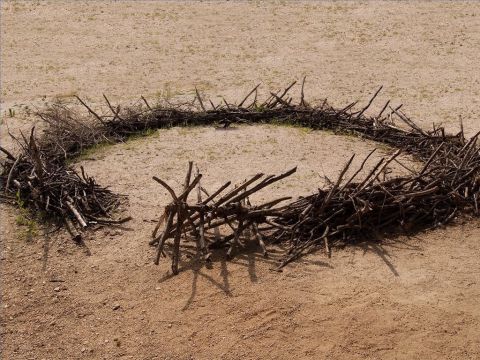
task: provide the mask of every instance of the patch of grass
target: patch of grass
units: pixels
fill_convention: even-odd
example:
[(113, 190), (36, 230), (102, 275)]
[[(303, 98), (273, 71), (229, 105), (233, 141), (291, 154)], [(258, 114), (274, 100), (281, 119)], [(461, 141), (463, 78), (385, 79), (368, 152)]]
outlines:
[(281, 119), (277, 119), (275, 118), (270, 121), (269, 122), (270, 125), (291, 128), (298, 130), (301, 134), (308, 134), (315, 130), (312, 129), (304, 126), (300, 124), (293, 122), (288, 121), (290, 120)]
[(130, 135), (125, 141), (125, 149), (130, 150), (134, 149), (136, 142), (143, 138), (148, 137), (154, 136), (159, 134), (157, 129), (148, 128), (138, 133)]
[(141, 138), (146, 137), (152, 136), (158, 134), (158, 133), (157, 129), (148, 128), (138, 133), (132, 135), (127, 138), (126, 141), (133, 141)]
[(16, 224), (22, 228), (19, 230), (18, 237), (23, 240), (27, 241), (31, 241), (32, 239), (38, 235), (38, 224), (36, 220), (25, 216), (21, 214), (16, 217)]
[(15, 219), (16, 223), (22, 229), (19, 229), (18, 237), (23, 240), (27, 241), (31, 241), (31, 240), (38, 235), (38, 222), (33, 218), (31, 214), (26, 207), (24, 202), (20, 196), (19, 190), (16, 195), (16, 201), (19, 209), (19, 213)]
[(255, 111), (259, 112), (263, 112), (267, 110), (268, 109), (264, 106), (255, 104), (254, 108), (252, 109)]
[[(113, 142), (106, 142), (106, 141), (94, 145), (84, 150), (77, 156), (73, 158), (67, 160), (67, 164), (71, 164), (76, 161), (87, 160), (91, 158), (95, 155), (99, 155), (105, 149), (117, 144)], [(134, 145), (133, 142), (142, 138), (152, 136), (158, 134), (158, 131), (155, 129), (149, 128), (137, 133), (133, 134), (126, 139), (124, 144), (125, 144), (127, 150), (133, 149)]]
[(84, 150), (77, 156), (75, 158), (67, 159), (67, 164), (70, 164), (76, 161), (86, 160), (90, 158), (96, 153), (98, 154), (98, 152), (110, 146), (114, 145), (113, 143), (103, 142), (92, 146)]

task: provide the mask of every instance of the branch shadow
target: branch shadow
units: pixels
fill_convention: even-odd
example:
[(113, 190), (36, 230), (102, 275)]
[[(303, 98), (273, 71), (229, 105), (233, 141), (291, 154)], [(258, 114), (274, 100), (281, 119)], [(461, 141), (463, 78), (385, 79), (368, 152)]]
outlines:
[[(271, 249), (269, 257), (265, 257), (259, 253), (260, 249), (254, 241), (249, 241), (234, 255), (233, 259), (227, 260), (224, 249), (223, 248), (211, 249), (211, 262), (207, 262), (203, 261), (198, 248), (193, 246), (184, 246), (184, 252), (187, 248), (196, 252), (190, 255), (190, 261), (182, 263), (181, 271), (192, 270), (193, 274), (191, 293), (182, 310), (187, 310), (193, 302), (197, 293), (198, 278), (203, 277), (218, 288), (222, 290), (227, 296), (232, 296), (229, 278), (230, 273), (227, 265), (227, 261), (233, 264), (246, 267), (248, 272), (250, 281), (254, 283), (258, 282), (257, 267), (257, 261), (261, 261), (270, 264), (275, 264), (275, 258), (280, 256), (276, 249)], [(204, 268), (211, 268), (214, 263), (220, 264), (220, 276), (223, 281), (219, 282), (212, 277), (201, 270)], [(215, 231), (215, 237), (221, 236), (218, 231)]]
[(399, 277), (400, 275), (395, 266), (391, 260), (392, 256), (391, 257), (390, 253), (385, 249), (386, 248), (377, 242), (370, 241), (366, 242), (363, 242), (358, 245), (363, 251), (363, 254), (365, 254), (369, 251), (371, 251), (380, 257), (380, 258), (387, 266), (394, 276)]
[[(223, 291), (226, 296), (232, 296), (230, 287), (228, 263), (247, 268), (249, 279), (252, 283), (257, 283), (259, 279), (257, 272), (257, 267), (258, 263), (266, 264), (271, 270), (275, 270), (281, 262), (281, 259), (286, 255), (287, 248), (276, 245), (272, 245), (268, 250), (268, 255), (266, 258), (262, 253), (258, 245), (253, 241), (248, 241), (235, 255), (232, 259), (227, 260), (225, 254), (225, 250), (221, 248), (211, 250), (211, 264), (219, 264), (220, 270), (221, 282), (217, 281), (211, 276), (203, 271), (204, 268), (209, 268), (208, 263), (203, 260), (196, 246), (184, 246), (184, 253), (186, 249), (195, 250), (195, 253), (187, 253), (191, 259), (185, 262), (181, 262), (181, 271), (185, 271), (192, 270), (193, 276), (190, 295), (182, 309), (183, 312), (188, 309), (194, 301), (197, 294), (199, 278), (203, 277), (219, 289)], [(319, 260), (309, 260), (304, 257), (314, 251), (311, 251), (304, 254), (301, 261), (303, 264), (312, 265), (333, 269), (333, 266), (327, 262)], [(172, 274), (168, 274), (162, 281), (170, 278), (176, 275)]]

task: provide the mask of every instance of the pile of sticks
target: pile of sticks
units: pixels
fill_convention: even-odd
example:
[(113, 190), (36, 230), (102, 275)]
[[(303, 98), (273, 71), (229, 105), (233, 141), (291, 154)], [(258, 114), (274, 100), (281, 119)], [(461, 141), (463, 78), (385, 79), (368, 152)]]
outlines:
[[(480, 154), (475, 145), (478, 134), (462, 146), (448, 146), (443, 142), (435, 148), (421, 170), (415, 172), (397, 160), (402, 150), (397, 150), (389, 158), (383, 158), (376, 162), (366, 176), (356, 182), (357, 176), (364, 168), (375, 149), (366, 157), (359, 168), (346, 179), (355, 155), (350, 158), (335, 181), (326, 189), (320, 189), (315, 194), (277, 206), (292, 198), (284, 197), (256, 206), (250, 205), (249, 196), (277, 181), (287, 177), (295, 172), (294, 168), (278, 176), (268, 176), (262, 180), (263, 174), (258, 174), (238, 185), (224, 195), (231, 182), (226, 183), (210, 195), (200, 186), (201, 173), (190, 183), (192, 163), (190, 162), (183, 193), (179, 196), (161, 179), (154, 177), (172, 196), (172, 202), (166, 206), (164, 212), (156, 226), (150, 244), (158, 246), (155, 262), (157, 266), (167, 240), (173, 237), (172, 266), (173, 273), (178, 273), (178, 263), (180, 255), (180, 241), (183, 233), (186, 240), (193, 238), (203, 257), (208, 261), (211, 247), (225, 247), (227, 259), (234, 255), (234, 251), (246, 247), (240, 240), (257, 242), (264, 256), (269, 255), (265, 244), (278, 242), (289, 243), (289, 249), (278, 270), (307, 252), (320, 246), (329, 257), (332, 248), (367, 240), (381, 241), (385, 236), (409, 233), (421, 229), (433, 228), (449, 223), (457, 213), (468, 211), (479, 216), (480, 176)], [(388, 168), (395, 161), (411, 172), (407, 176), (387, 178)], [(193, 205), (187, 202), (189, 193), (197, 185), (197, 200)], [(163, 231), (157, 236), (161, 223), (165, 223)], [(223, 235), (219, 237), (220, 231), (213, 231), (223, 227)], [(202, 201), (202, 192), (206, 193), (208, 197)]]
[[(268, 256), (264, 241), (258, 225), (268, 222), (267, 218), (275, 214), (279, 210), (275, 206), (284, 201), (291, 199), (291, 197), (284, 197), (255, 206), (252, 206), (249, 200), (249, 196), (284, 178), (296, 172), (296, 167), (278, 176), (265, 176), (260, 172), (227, 192), (226, 191), (232, 182), (227, 182), (211, 194), (200, 185), (202, 176), (198, 169), (195, 178), (190, 182), (194, 162), (190, 162), (185, 180), (182, 194), (177, 195), (171, 187), (164, 181), (154, 176), (153, 179), (161, 185), (170, 193), (172, 200), (165, 208), (153, 232), (150, 245), (157, 245), (155, 264), (159, 264), (160, 257), (164, 252), (165, 243), (169, 238), (173, 238), (172, 267), (173, 274), (177, 274), (180, 255), (180, 241), (183, 234), (188, 234), (196, 241), (197, 247), (205, 261), (210, 261), (210, 246), (228, 246), (226, 254), (228, 258), (232, 257), (236, 248), (243, 247), (241, 238), (244, 233), (251, 232), (262, 249), (264, 256)], [(228, 226), (230, 230), (229, 234), (220, 238), (214, 236), (213, 230)], [(195, 187), (197, 188), (197, 201), (193, 204), (188, 204), (188, 196)], [(162, 233), (158, 236), (158, 231), (163, 223), (165, 223)], [(202, 199), (202, 192), (208, 197)]]
[(369, 157), (364, 160), (360, 168), (353, 175), (343, 182), (345, 174), (351, 165), (353, 156), (346, 165), (333, 185), (327, 189), (320, 189), (317, 193), (288, 204), (285, 209), (274, 215), (273, 221), (283, 226), (270, 235), (273, 239), (287, 241), (291, 244), (289, 251), (279, 268), (319, 245), (323, 245), (328, 256), (332, 246), (343, 246), (365, 240), (381, 241), (385, 236), (398, 235), (441, 226), (450, 222), (459, 213), (470, 213), (479, 217), (480, 177), (480, 154), (476, 145), (478, 134), (462, 146), (448, 146), (444, 141), (435, 148), (421, 170), (415, 171), (409, 169), (410, 175), (386, 179), (383, 175), (389, 164), (397, 160), (400, 149), (388, 158), (378, 161), (368, 175), (358, 181), (353, 181)]
[(98, 185), (92, 177), (87, 176), (82, 166), (80, 173), (64, 162), (60, 162), (50, 156), (51, 154), (40, 147), (35, 137), (35, 128), (33, 127), (28, 138), (22, 134), (22, 140), (14, 138), (22, 150), (20, 154), (15, 156), (1, 146), (0, 150), (7, 156), (2, 165), (4, 169), (2, 179), (3, 190), (2, 201), (12, 201), (22, 207), (27, 206), (40, 215), (44, 215), (58, 223), (63, 224), (70, 233), (73, 239), (78, 242), (82, 241), (82, 231), (92, 224), (118, 224), (129, 220), (129, 218), (113, 220), (109, 213), (120, 204), (122, 196), (113, 193), (108, 189)]
[[(378, 94), (381, 88), (374, 95), (367, 105), (357, 112), (350, 111), (356, 102), (339, 111), (324, 104), (314, 109), (307, 107), (302, 97), (299, 105), (291, 105), (291, 98), (283, 99), (289, 88), (278, 96), (272, 93), (270, 101), (261, 105), (283, 111), (284, 121), (316, 129), (327, 129), (354, 134), (393, 146), (398, 149), (390, 157), (380, 159), (363, 179), (357, 177), (365, 167), (374, 150), (365, 158), (360, 167), (350, 177), (346, 178), (355, 155), (350, 158), (336, 180), (327, 188), (277, 208), (261, 209), (244, 205), (242, 201), (249, 203), (248, 196), (257, 191), (256, 186), (246, 191), (247, 197), (239, 196), (229, 210), (215, 207), (201, 206), (199, 202), (191, 207), (184, 205), (188, 210), (183, 223), (176, 222), (177, 230), (173, 249), (174, 273), (178, 271), (179, 244), (181, 235), (190, 232), (193, 237), (199, 239), (199, 226), (202, 226), (201, 250), (208, 253), (208, 246), (226, 245), (226, 256), (231, 258), (233, 249), (238, 248), (239, 239), (244, 230), (253, 229), (244, 239), (259, 240), (261, 252), (268, 254), (264, 243), (289, 242), (289, 250), (278, 269), (313, 249), (323, 248), (326, 254), (330, 257), (332, 247), (354, 244), (368, 239), (380, 241), (386, 236), (398, 235), (441, 226), (450, 222), (459, 214), (471, 214), (479, 217), (480, 177), (480, 151), (477, 143), (480, 132), (466, 140), (462, 124), (458, 134), (447, 135), (444, 129), (435, 127), (430, 131), (423, 130), (402, 112), (399, 106), (390, 109), (388, 115), (382, 116), (389, 105), (388, 101), (377, 116), (368, 118), (363, 115)], [(205, 240), (205, 225), (197, 213), (200, 208), (207, 212), (208, 229), (226, 225), (231, 229), (221, 239), (209, 237)], [(162, 219), (158, 224), (151, 244), (158, 243), (156, 262), (158, 263), (165, 241), (174, 235), (174, 231), (167, 226), (160, 237), (155, 237)], [(401, 163), (398, 158), (401, 153), (408, 153), (424, 163), (420, 171), (416, 171)], [(405, 177), (386, 178), (393, 161), (410, 172)], [(394, 123), (395, 118), (407, 126), (403, 128)], [(244, 119), (250, 114), (245, 110)]]
[[(399, 151), (375, 164), (367, 177), (358, 180), (359, 168), (353, 177), (345, 178), (352, 164), (351, 158), (335, 182), (311, 195), (280, 206), (266, 204), (251, 206), (248, 199), (258, 186), (275, 178), (258, 178), (248, 185), (240, 184), (232, 197), (219, 204), (215, 197), (224, 198), (227, 187), (203, 200), (199, 174), (190, 183), (191, 169), (182, 194), (178, 196), (172, 192), (172, 203), (166, 207), (164, 218), (156, 230), (153, 241), (160, 249), (157, 253), (161, 256), (167, 239), (174, 238), (174, 248), (178, 248), (180, 234), (185, 232), (197, 238), (199, 247), (208, 259), (208, 246), (218, 245), (218, 241), (209, 238), (208, 229), (218, 223), (232, 230), (222, 242), (231, 256), (237, 250), (241, 231), (254, 234), (253, 238), (261, 238), (264, 243), (280, 241), (289, 242), (290, 248), (285, 264), (319, 245), (329, 254), (331, 248), (386, 234), (424, 229), (448, 223), (458, 214), (478, 215), (480, 156), (477, 142), (479, 133), (467, 140), (461, 125), (458, 134), (446, 134), (442, 127), (435, 127), (429, 131), (422, 129), (401, 111), (401, 106), (392, 106), (388, 100), (376, 115), (366, 115), (382, 88), (376, 91), (365, 106), (357, 108), (357, 101), (339, 109), (331, 106), (325, 101), (314, 107), (304, 100), (304, 78), (300, 85), (300, 99), (295, 104), (290, 93), (296, 82), (277, 92), (271, 92), (266, 101), (258, 101), (258, 84), (237, 105), (224, 100), (219, 104), (207, 103), (197, 90), (192, 102), (172, 104), (163, 101), (152, 106), (143, 96), (137, 103), (125, 108), (114, 105), (104, 96), (106, 113), (100, 113), (78, 97), (78, 102), (86, 111), (82, 111), (70, 104), (57, 103), (37, 113), (45, 125), (42, 134), (36, 137), (33, 128), (30, 135), (15, 139), (21, 149), (17, 155), (0, 146), (4, 154), (0, 184), (3, 190), (0, 199), (30, 208), (34, 214), (41, 212), (48, 218), (60, 219), (65, 226), (81, 229), (97, 223), (110, 224), (125, 220), (111, 220), (112, 213), (123, 198), (99, 185), (82, 170), (68, 165), (86, 150), (99, 144), (123, 142), (133, 135), (142, 134), (149, 130), (182, 126), (214, 126), (228, 127), (236, 123), (256, 124), (273, 122), (355, 135), (392, 146)], [(423, 169), (417, 172), (402, 164), (410, 173), (406, 176), (388, 179), (384, 176), (392, 162), (399, 163), (399, 152), (407, 154), (424, 163)], [(191, 206), (187, 201), (188, 194), (196, 187), (200, 194)], [(156, 236), (165, 220), (167, 230)], [(178, 251), (174, 251), (174, 258), (178, 265)], [(361, 167), (366, 165), (368, 156)]]

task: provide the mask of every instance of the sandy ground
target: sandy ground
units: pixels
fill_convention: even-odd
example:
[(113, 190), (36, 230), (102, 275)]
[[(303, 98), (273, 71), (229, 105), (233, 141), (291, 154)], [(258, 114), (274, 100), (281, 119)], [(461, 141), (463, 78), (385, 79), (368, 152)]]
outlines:
[[(270, 271), (282, 249), (272, 248), (272, 258), (265, 260), (254, 249), (228, 263), (218, 255), (212, 269), (205, 269), (191, 259), (183, 258), (181, 275), (169, 277), (167, 261), (157, 267), (152, 264), (153, 250), (146, 244), (153, 224), (168, 197), (150, 178), (155, 174), (178, 187), (182, 181), (187, 159), (196, 161), (204, 171), (207, 185), (212, 188), (227, 179), (238, 180), (258, 171), (277, 172), (298, 164), (298, 174), (257, 198), (287, 194), (303, 195), (322, 185), (323, 174), (334, 178), (353, 151), (361, 158), (375, 146), (371, 142), (291, 128), (241, 126), (238, 130), (180, 129), (159, 132), (150, 137), (99, 150), (82, 161), (88, 172), (131, 198), (125, 210), (135, 217), (124, 229), (103, 229), (88, 235), (86, 241), (91, 257), (64, 235), (37, 236), (28, 242), (21, 235), (24, 229), (16, 225), (17, 211), (1, 205), (1, 250), (2, 300), (1, 305), (2, 359), (239, 359), (440, 359), (480, 359), (480, 261), (480, 222), (475, 220), (380, 246), (370, 244), (335, 252), (331, 260), (320, 254), (311, 255), (278, 273)], [(327, 97), (339, 107), (353, 100), (366, 100), (379, 85), (386, 86), (374, 112), (390, 97), (395, 104), (404, 103), (409, 114), (425, 127), (437, 122), (456, 129), (460, 115), (469, 134), (479, 130), (480, 81), (477, 58), (480, 51), (480, 6), (478, 2), (345, 2), (157, 2), (109, 1), (69, 2), (3, 1), (1, 5), (1, 141), (8, 144), (6, 123), (13, 132), (30, 125), (34, 119), (27, 111), (48, 101), (78, 94), (98, 104), (104, 92), (114, 101), (131, 102), (142, 94), (150, 98), (191, 97), (194, 85), (218, 102), (218, 95), (237, 100), (259, 81), (265, 93), (307, 75), (307, 97), (312, 100)], [(378, 156), (390, 150), (381, 148)]]

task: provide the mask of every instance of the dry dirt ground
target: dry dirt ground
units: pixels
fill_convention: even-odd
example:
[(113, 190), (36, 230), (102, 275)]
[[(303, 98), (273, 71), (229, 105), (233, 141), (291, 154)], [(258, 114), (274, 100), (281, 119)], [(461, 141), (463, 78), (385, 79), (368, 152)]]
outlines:
[[(271, 259), (263, 259), (254, 248), (228, 263), (217, 253), (212, 270), (184, 257), (180, 276), (170, 277), (168, 260), (157, 267), (152, 264), (153, 250), (147, 244), (153, 224), (168, 196), (150, 178), (157, 174), (178, 188), (183, 179), (187, 159), (196, 161), (205, 172), (206, 186), (213, 187), (226, 179), (240, 180), (257, 171), (278, 172), (298, 164), (299, 172), (260, 197), (307, 194), (323, 184), (322, 175), (335, 177), (350, 154), (366, 155), (376, 144), (352, 138), (294, 128), (240, 126), (237, 130), (177, 129), (157, 132), (149, 137), (101, 149), (86, 156), (80, 163), (102, 183), (130, 196), (125, 211), (135, 217), (124, 229), (102, 229), (86, 236), (90, 257), (64, 234), (43, 235), (41, 230), (28, 241), (24, 227), (17, 225), (19, 211), (1, 205), (1, 350), (3, 359), (324, 359), (480, 359), (480, 221), (458, 222), (455, 226), (427, 232), (380, 246), (369, 243), (335, 252), (330, 260), (318, 252), (286, 268), (283, 274), (271, 271), (282, 249), (273, 247)], [(30, 110), (56, 98), (65, 99), (78, 94), (98, 104), (102, 93), (109, 94), (113, 102), (132, 102), (142, 94), (149, 98), (191, 97), (194, 86), (217, 102), (221, 96), (236, 100), (261, 81), (264, 93), (307, 75), (307, 96), (311, 101), (327, 97), (339, 107), (353, 100), (365, 100), (382, 83), (386, 88), (373, 112), (389, 97), (395, 104), (404, 103), (409, 114), (425, 127), (434, 122), (456, 129), (461, 115), (468, 135), (479, 130), (480, 89), (480, 2), (241, 2), (73, 1), (3, 1), (1, 5), (1, 141), (9, 145), (6, 124), (14, 132), (35, 122)], [(390, 152), (383, 147), (377, 156)]]

